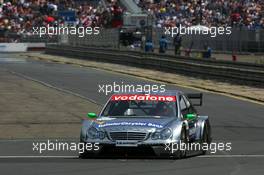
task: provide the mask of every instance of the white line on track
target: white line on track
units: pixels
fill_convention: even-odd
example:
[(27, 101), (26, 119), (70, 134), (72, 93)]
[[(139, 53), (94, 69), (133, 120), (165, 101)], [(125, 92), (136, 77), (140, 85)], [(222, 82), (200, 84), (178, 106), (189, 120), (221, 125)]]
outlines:
[(37, 83), (41, 84), (45, 86), (59, 91), (70, 94), (75, 96), (86, 100), (97, 105), (102, 106), (102, 104), (101, 104), (95, 100), (92, 99), (79, 94), (71, 91), (69, 90), (64, 89), (57, 87), (45, 82), (33, 78), (20, 73), (8, 70), (11, 74), (21, 77), (28, 80), (33, 81)]
[(0, 160), (2, 158), (6, 159), (19, 158), (78, 158), (78, 156), (0, 156)]
[(199, 156), (197, 157), (204, 158), (252, 158), (250, 157), (255, 158), (264, 158), (264, 155), (248, 155), (244, 154), (246, 155), (240, 154), (242, 155), (207, 155)]

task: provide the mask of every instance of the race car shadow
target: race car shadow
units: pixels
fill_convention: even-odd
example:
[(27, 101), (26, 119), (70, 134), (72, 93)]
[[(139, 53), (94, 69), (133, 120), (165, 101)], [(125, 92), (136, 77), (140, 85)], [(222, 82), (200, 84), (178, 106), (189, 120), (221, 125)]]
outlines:
[[(119, 149), (121, 150), (105, 150), (99, 154), (95, 155), (88, 155), (85, 157), (80, 157), (83, 159), (160, 159), (173, 160), (177, 159), (177, 158), (170, 156), (166, 154), (162, 155), (156, 155), (154, 151), (150, 150), (143, 149), (139, 150), (123, 149)], [(201, 155), (203, 154), (200, 152), (188, 152), (186, 157), (180, 159), (187, 159)]]
[(84, 159), (96, 159), (100, 160), (109, 159), (117, 159), (115, 160), (122, 159), (139, 160), (144, 160), (148, 159), (157, 160), (177, 160), (188, 159), (199, 156), (200, 155), (202, 154), (197, 154), (199, 155), (189, 155), (184, 158), (178, 159), (173, 157), (167, 156), (159, 156), (155, 155), (151, 156), (147, 156), (143, 155), (139, 156), (123, 155), (118, 156), (116, 155), (111, 155), (113, 156), (107, 155), (107, 156), (105, 155), (86, 157), (81, 158)]

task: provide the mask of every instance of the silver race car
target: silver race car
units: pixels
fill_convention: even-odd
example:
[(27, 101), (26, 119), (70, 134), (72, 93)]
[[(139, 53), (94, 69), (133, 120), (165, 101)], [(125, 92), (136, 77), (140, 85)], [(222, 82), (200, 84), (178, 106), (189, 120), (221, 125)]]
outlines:
[(190, 147), (190, 143), (195, 143), (195, 152), (201, 154), (205, 154), (206, 150), (203, 150), (201, 145), (210, 144), (211, 140), (211, 130), (208, 116), (199, 115), (194, 107), (196, 105), (202, 106), (202, 94), (185, 94), (179, 91), (167, 91), (165, 92), (145, 94), (144, 93), (116, 94), (112, 95), (99, 115), (92, 113), (88, 113), (88, 118), (83, 120), (80, 138), (80, 143), (87, 144), (95, 144), (97, 149), (87, 150), (79, 155), (80, 158), (91, 157), (105, 154), (108, 152), (113, 153), (130, 151), (132, 150), (136, 151), (151, 152), (158, 156), (165, 156), (175, 158), (185, 158), (189, 151), (194, 151)]

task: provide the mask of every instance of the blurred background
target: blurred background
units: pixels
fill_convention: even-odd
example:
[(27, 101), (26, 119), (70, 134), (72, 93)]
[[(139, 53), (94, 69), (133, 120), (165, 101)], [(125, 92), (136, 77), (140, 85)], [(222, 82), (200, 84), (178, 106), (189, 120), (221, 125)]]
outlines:
[[(232, 60), (236, 60), (236, 54), (254, 54), (254, 57), (260, 57), (264, 51), (264, 0), (0, 0), (0, 43), (31, 43), (29, 49), (45, 47), (47, 43), (56, 43), (72, 45), (119, 48), (142, 51), (160, 52), (161, 42), (165, 27), (180, 27), (178, 26), (190, 27), (197, 26), (202, 30), (212, 27), (232, 27), (232, 35), (218, 35), (214, 38), (209, 35), (200, 35), (196, 34), (177, 36), (173, 37), (169, 36), (164, 36), (167, 45), (165, 52), (169, 54), (183, 55), (195, 57), (212, 57), (212, 54), (218, 54), (213, 56), (220, 59), (226, 57), (225, 53), (231, 55)], [(34, 27), (44, 27), (49, 25), (54, 27), (63, 26), (88, 27), (100, 27), (100, 35), (96, 36), (87, 35), (81, 38), (75, 35), (48, 35), (40, 37), (32, 32)]]

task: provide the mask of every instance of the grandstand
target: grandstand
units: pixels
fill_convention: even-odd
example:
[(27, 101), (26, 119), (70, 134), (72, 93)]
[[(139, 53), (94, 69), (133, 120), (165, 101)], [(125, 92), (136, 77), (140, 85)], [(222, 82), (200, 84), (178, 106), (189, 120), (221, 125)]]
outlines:
[(137, 0), (137, 4), (146, 11), (152, 13), (156, 17), (156, 21), (155, 26), (159, 27), (168, 26), (176, 26), (180, 24), (182, 25), (189, 26), (200, 24), (208, 27), (213, 26), (217, 27), (220, 26), (243, 27), (250, 29), (264, 28), (264, 0)]
[[(95, 27), (95, 26), (108, 28), (115, 27), (122, 25), (121, 14), (122, 14), (122, 10), (118, 5), (116, 1), (81, 0), (76, 1), (72, 0), (15, 0), (11, 1), (7, 0), (2, 0), (0, 3), (0, 38), (3, 38), (8, 35), (13, 41), (17, 40), (22, 35), (29, 35), (33, 33), (32, 28), (50, 25), (51, 26), (55, 26), (67, 24), (72, 24), (77, 26), (90, 27)], [(119, 19), (121, 20), (114, 20)]]
[[(156, 38), (161, 36), (159, 30), (165, 27), (189, 26), (200, 25), (208, 27), (230, 26), (234, 29), (239, 29), (242, 31), (239, 35), (243, 33), (243, 37), (232, 36), (232, 42), (224, 43), (227, 38), (214, 38), (218, 43), (213, 44), (213, 49), (220, 50), (228, 50), (233, 51), (235, 49), (240, 51), (253, 49), (262, 50), (263, 43), (260, 43), (263, 37), (264, 23), (264, 0), (0, 0), (0, 42), (13, 42), (24, 41), (32, 35), (33, 27), (47, 26), (72, 25), (86, 27), (115, 28), (125, 28), (132, 25), (143, 33), (147, 30), (153, 35), (153, 31)], [(184, 39), (185, 47), (189, 47), (195, 39), (194, 37)], [(198, 43), (205, 42), (210, 44), (211, 40), (205, 41), (196, 37), (199, 42), (195, 42), (194, 46), (204, 47)], [(158, 38), (153, 39), (158, 40)]]

